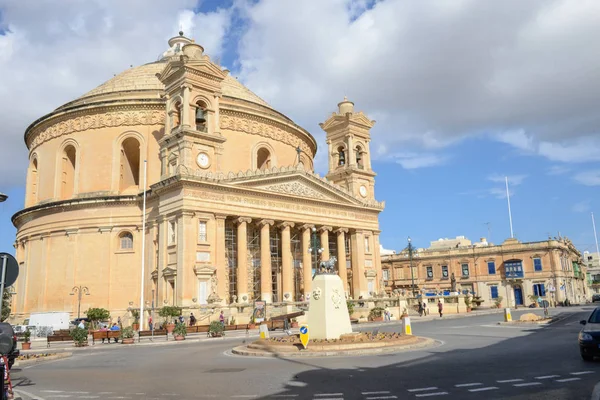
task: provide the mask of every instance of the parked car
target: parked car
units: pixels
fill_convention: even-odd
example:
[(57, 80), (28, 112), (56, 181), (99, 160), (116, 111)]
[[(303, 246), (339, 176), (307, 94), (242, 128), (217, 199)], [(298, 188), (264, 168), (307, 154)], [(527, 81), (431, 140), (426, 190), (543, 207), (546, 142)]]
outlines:
[(9, 369), (11, 369), (13, 365), (16, 358), (20, 355), (20, 351), (17, 348), (17, 337), (11, 324), (4, 322), (0, 322), (0, 335), (4, 335), (8, 336), (12, 338), (13, 344), (11, 351), (7, 354)]
[(579, 321), (585, 327), (580, 331), (578, 339), (579, 343), (581, 357), (587, 361), (592, 361), (595, 356), (600, 356), (600, 307), (595, 309), (587, 320)]
[(600, 294), (593, 294), (592, 299), (592, 303), (596, 302), (600, 302)]
[(82, 317), (80, 318), (76, 318), (75, 320), (71, 321), (70, 322), (70, 327), (77, 327), (82, 320), (85, 324), (89, 323), (89, 319), (86, 317)]

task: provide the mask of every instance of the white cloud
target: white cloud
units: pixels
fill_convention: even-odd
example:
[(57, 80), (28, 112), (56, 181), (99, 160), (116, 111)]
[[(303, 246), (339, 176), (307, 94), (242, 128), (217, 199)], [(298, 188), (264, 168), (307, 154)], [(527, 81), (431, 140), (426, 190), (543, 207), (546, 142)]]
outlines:
[(396, 153), (389, 157), (399, 164), (405, 169), (415, 169), (427, 167), (431, 167), (441, 165), (447, 161), (447, 157), (434, 154), (420, 153)]
[(571, 171), (571, 169), (572, 168), (561, 165), (554, 165), (556, 166), (551, 166), (549, 170), (547, 172), (548, 175), (563, 175)]
[(581, 213), (582, 212), (586, 212), (590, 211), (590, 200), (584, 200), (574, 204), (572, 207), (572, 211), (575, 212)]
[(584, 171), (576, 174), (573, 178), (578, 183), (588, 186), (600, 186), (600, 170), (591, 170), (587, 171)]

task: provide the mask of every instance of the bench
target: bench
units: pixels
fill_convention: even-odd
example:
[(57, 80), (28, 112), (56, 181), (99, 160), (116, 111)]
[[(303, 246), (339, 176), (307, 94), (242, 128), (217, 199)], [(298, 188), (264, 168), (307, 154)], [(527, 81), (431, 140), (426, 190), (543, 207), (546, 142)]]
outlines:
[(168, 334), (167, 330), (153, 330), (155, 331), (150, 330), (146, 330), (144, 331), (139, 331), (138, 334), (138, 342), (140, 342), (142, 336), (143, 337), (150, 337), (154, 335), (155, 336), (160, 336), (164, 335), (168, 341)]
[(93, 331), (92, 333), (92, 337), (93, 341), (92, 342), (94, 345), (96, 340), (108, 339), (108, 343), (110, 343), (110, 339), (115, 339), (115, 342), (118, 342), (118, 337), (119, 339), (121, 331)]
[(50, 343), (53, 342), (57, 342), (72, 341), (72, 339), (70, 335), (60, 335), (57, 334), (53, 335), (48, 335), (47, 338), (47, 347), (50, 347)]

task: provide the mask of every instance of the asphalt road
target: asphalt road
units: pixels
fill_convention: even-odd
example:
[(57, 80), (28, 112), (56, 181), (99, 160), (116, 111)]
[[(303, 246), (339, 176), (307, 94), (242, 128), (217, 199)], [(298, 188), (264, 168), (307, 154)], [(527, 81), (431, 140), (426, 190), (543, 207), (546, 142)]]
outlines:
[[(239, 339), (173, 343), (157, 346), (130, 347), (121, 345), (76, 354), (71, 358), (14, 370), (12, 375), (18, 392), (26, 399), (193, 399), (202, 398), (225, 399), (267, 399), (372, 400), (438, 398), (467, 399), (589, 399), (595, 386), (600, 380), (600, 362), (585, 362), (580, 358), (577, 344), (578, 322), (589, 314), (594, 307), (555, 309), (563, 319), (547, 327), (518, 327), (497, 325), (502, 315), (492, 315), (412, 323), (414, 334), (440, 340), (440, 346), (424, 350), (384, 355), (347, 358), (335, 357), (286, 360), (232, 356), (227, 350), (243, 341)], [(382, 331), (398, 330), (400, 326), (391, 324), (378, 328)], [(512, 313), (517, 317), (523, 311)]]

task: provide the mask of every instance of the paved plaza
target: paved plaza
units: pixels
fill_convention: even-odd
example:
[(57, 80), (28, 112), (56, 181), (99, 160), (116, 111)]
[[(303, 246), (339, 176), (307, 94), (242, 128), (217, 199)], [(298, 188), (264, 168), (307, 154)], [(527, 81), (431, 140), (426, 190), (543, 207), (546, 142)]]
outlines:
[[(414, 333), (438, 340), (438, 347), (421, 350), (376, 356), (294, 359), (238, 357), (231, 354), (230, 348), (255, 338), (241, 336), (207, 340), (201, 339), (161, 345), (97, 345), (82, 351), (74, 351), (72, 357), (33, 366), (15, 367), (13, 377), (18, 394), (24, 399), (300, 399), (380, 400), (391, 399), (449, 398), (456, 399), (589, 399), (600, 376), (600, 363), (587, 363), (580, 358), (577, 344), (578, 320), (586, 318), (593, 306), (551, 309), (560, 320), (548, 326), (504, 326), (496, 324), (503, 317), (499, 313), (461, 318), (429, 318), (413, 323)], [(374, 326), (360, 326), (361, 330), (399, 331), (399, 323), (393, 322)], [(530, 309), (515, 311), (513, 315), (517, 317)]]

